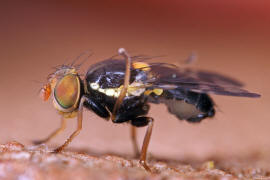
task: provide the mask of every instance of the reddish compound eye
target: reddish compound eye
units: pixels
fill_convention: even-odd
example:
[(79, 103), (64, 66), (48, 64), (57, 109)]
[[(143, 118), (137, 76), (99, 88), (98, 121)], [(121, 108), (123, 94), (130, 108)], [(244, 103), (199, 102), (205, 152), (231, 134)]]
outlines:
[(60, 107), (64, 109), (68, 109), (72, 107), (76, 106), (77, 103), (79, 99), (80, 93), (80, 84), (78, 76), (77, 76), (73, 74), (69, 74), (60, 79), (56, 85), (54, 92), (55, 99)]

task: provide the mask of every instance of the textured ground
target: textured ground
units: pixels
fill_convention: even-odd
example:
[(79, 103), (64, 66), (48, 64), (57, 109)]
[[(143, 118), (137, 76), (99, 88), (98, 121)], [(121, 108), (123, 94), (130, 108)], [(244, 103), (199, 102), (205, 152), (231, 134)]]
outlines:
[(85, 153), (71, 152), (65, 152), (57, 154), (51, 153), (49, 149), (44, 145), (38, 146), (27, 147), (17, 142), (11, 142), (0, 145), (0, 179), (17, 179), (21, 180), (36, 179), (97, 179), (103, 179), (120, 180), (129, 179), (153, 179), (157, 180), (174, 179), (220, 179), (224, 180), (235, 179), (270, 179), (270, 163), (269, 158), (266, 158), (264, 154), (254, 154), (249, 157), (243, 158), (214, 158), (213, 161), (197, 162), (192, 161), (188, 162), (181, 162), (165, 160), (158, 161), (153, 158), (149, 160), (152, 171), (152, 173), (148, 173), (139, 165), (138, 160), (112, 155), (97, 155), (93, 156)]

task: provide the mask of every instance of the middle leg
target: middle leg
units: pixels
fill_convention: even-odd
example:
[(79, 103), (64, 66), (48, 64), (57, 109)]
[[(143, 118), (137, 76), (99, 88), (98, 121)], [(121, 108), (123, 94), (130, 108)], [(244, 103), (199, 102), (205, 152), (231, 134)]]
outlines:
[(124, 81), (123, 87), (121, 91), (119, 96), (118, 97), (114, 106), (113, 111), (111, 117), (112, 121), (115, 121), (117, 112), (121, 105), (128, 89), (130, 78), (131, 59), (130, 57), (124, 48), (120, 48), (118, 51), (119, 55), (121, 55), (125, 58), (126, 62), (126, 67)]
[(137, 136), (136, 127), (132, 125), (131, 126), (131, 137), (133, 148), (135, 154), (135, 158), (136, 158), (140, 157), (140, 153), (137, 141)]

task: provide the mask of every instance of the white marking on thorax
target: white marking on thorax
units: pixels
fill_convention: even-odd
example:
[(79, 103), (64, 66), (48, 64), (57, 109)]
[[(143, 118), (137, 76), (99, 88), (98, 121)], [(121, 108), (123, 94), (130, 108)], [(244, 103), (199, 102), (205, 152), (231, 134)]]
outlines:
[(95, 90), (99, 89), (99, 84), (97, 83), (90, 83), (90, 87), (94, 90)]
[[(90, 85), (91, 89), (95, 90), (107, 95), (108, 96), (113, 96), (117, 98), (120, 94), (123, 87), (124, 86), (121, 86), (117, 88), (110, 88), (104, 89), (99, 87), (101, 86), (97, 83), (90, 83)], [(140, 86), (144, 85), (143, 84), (139, 82), (133, 82), (133, 83), (129, 85), (126, 95), (127, 96), (140, 96), (143, 92), (144, 94), (145, 88)]]

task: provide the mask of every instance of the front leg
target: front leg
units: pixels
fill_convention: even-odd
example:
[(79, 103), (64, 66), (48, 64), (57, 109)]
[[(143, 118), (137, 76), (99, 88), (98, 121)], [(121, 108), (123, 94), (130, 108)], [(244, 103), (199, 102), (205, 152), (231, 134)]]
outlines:
[(95, 112), (95, 113), (101, 117), (106, 118), (108, 118), (110, 115), (106, 108), (102, 106), (102, 105), (98, 103), (93, 99), (92, 99), (86, 95), (84, 95), (81, 99), (78, 110), (77, 117), (77, 128), (65, 142), (63, 145), (54, 150), (54, 152), (61, 152), (64, 148), (68, 146), (73, 139), (79, 134), (82, 128), (83, 109), (83, 107), (85, 107), (89, 108)]
[(64, 144), (54, 150), (54, 152), (58, 153), (59, 152), (63, 151), (63, 149), (67, 147), (70, 143), (80, 132), (82, 128), (82, 124), (83, 112), (83, 104), (86, 98), (87, 97), (83, 96), (82, 97), (80, 101), (78, 110), (77, 115), (77, 128), (65, 142)]

